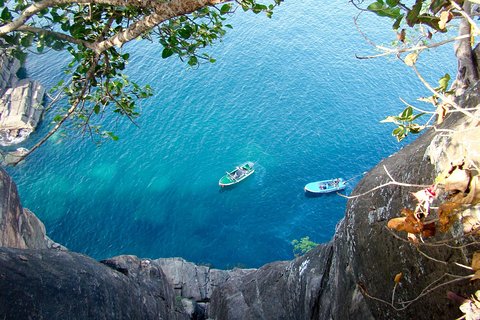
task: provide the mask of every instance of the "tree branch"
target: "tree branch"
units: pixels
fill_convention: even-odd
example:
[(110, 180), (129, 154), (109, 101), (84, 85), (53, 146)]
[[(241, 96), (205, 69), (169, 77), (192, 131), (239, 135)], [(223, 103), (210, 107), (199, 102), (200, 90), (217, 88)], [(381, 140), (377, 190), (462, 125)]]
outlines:
[(159, 24), (174, 17), (191, 13), (204, 7), (232, 1), (233, 0), (172, 0), (167, 2), (163, 2), (148, 0), (132, 1), (134, 0), (45, 0), (34, 3), (26, 8), (19, 17), (11, 22), (0, 27), (0, 36), (20, 29), (29, 19), (42, 10), (53, 6), (71, 4), (86, 4), (93, 3), (124, 7), (129, 6), (134, 6), (143, 8), (147, 8), (155, 12), (134, 23), (129, 27), (106, 40), (87, 43), (66, 35), (58, 34), (62, 36), (64, 40), (77, 44), (82, 44), (99, 54), (113, 46), (121, 47), (125, 43), (138, 37)]
[(30, 148), (26, 153), (19, 157), (16, 161), (12, 162), (12, 165), (15, 166), (16, 165), (41, 146), (55, 133), (56, 133), (61, 126), (75, 111), (80, 103), (82, 102), (84, 94), (88, 91), (89, 88), (88, 83), (90, 79), (94, 77), (94, 72), (96, 67), (98, 63), (98, 57), (99, 56), (95, 57), (93, 62), (86, 74), (84, 88), (83, 86), (82, 90), (70, 107), (60, 120), (56, 124), (44, 137)]
[(398, 182), (395, 180), (393, 178), (390, 174), (385, 166), (383, 166), (384, 169), (391, 181), (388, 182), (373, 188), (363, 193), (353, 196), (347, 196), (340, 193), (336, 193), (340, 196), (348, 199), (352, 199), (364, 196), (374, 191), (390, 185), (404, 186), (407, 187), (426, 188), (431, 186), (429, 185), (422, 185), (410, 184)]
[(90, 42), (80, 39), (75, 38), (66, 34), (46, 29), (35, 27), (24, 25), (23, 25), (16, 29), (19, 31), (22, 31), (29, 32), (37, 34), (42, 34), (51, 35), (60, 40), (66, 41), (74, 44), (81, 45), (82, 45), (88, 48), (93, 49), (93, 48)]

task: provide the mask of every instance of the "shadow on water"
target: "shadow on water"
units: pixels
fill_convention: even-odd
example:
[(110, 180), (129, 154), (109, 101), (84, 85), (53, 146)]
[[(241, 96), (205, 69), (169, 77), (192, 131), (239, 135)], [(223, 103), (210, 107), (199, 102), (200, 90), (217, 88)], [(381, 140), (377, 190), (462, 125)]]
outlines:
[(219, 191), (218, 191), (219, 193), (228, 192), (235, 190), (235, 189), (242, 188), (238, 183), (236, 184), (228, 186), (220, 187), (219, 186)]
[(306, 198), (325, 198), (338, 196), (337, 193), (338, 192), (322, 193), (314, 193), (306, 191), (305, 190), (304, 194)]

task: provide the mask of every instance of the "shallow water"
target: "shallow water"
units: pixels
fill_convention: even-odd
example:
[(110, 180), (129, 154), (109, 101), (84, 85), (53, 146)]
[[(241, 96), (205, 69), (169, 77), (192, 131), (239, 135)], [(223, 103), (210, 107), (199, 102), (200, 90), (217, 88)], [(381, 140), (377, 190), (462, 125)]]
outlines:
[[(256, 267), (270, 261), (288, 259), (293, 256), (291, 241), (307, 235), (316, 242), (328, 242), (344, 212), (346, 200), (333, 194), (313, 198), (304, 196), (303, 187), (308, 182), (336, 177), (353, 178), (346, 192), (350, 192), (362, 173), (401, 147), (390, 135), (392, 127), (378, 122), (387, 115), (399, 113), (403, 107), (400, 97), (412, 102), (419, 96), (428, 94), (409, 69), (393, 58), (357, 60), (355, 54), (375, 54), (356, 29), (352, 17), (358, 13), (347, 1), (330, 1), (321, 5), (312, 0), (283, 3), (272, 19), (238, 12), (232, 19), (234, 29), (219, 43), (209, 50), (218, 61), (193, 70), (173, 58), (162, 60), (160, 47), (146, 42), (129, 45), (126, 49), (133, 54), (127, 71), (132, 78), (155, 89), (154, 97), (141, 103), (142, 115), (138, 122), (140, 129), (125, 120), (106, 122), (121, 139), (117, 142), (109, 142), (98, 147), (87, 138), (66, 138), (58, 134), (22, 165), (9, 170), (17, 182), (24, 206), (34, 211), (45, 222), (49, 237), (73, 250), (85, 253), (99, 259), (121, 254), (131, 254), (150, 258), (180, 256), (188, 260), (224, 268), (236, 266)], [(65, 55), (50, 54), (30, 58), (28, 69), (29, 75), (51, 85), (61, 77), (60, 62)], [(228, 190), (220, 190), (218, 180), (225, 171), (246, 160), (256, 161), (256, 172), (242, 183)], [(454, 70), (452, 49), (445, 49), (429, 56), (439, 69), (426, 69), (426, 77), (432, 81), (444, 75), (446, 69)], [(371, 34), (376, 28), (390, 25), (389, 21), (363, 15), (361, 22), (363, 29)], [(374, 35), (374, 40), (387, 42), (395, 39), (392, 32)], [(48, 130), (49, 114), (32, 141)]]

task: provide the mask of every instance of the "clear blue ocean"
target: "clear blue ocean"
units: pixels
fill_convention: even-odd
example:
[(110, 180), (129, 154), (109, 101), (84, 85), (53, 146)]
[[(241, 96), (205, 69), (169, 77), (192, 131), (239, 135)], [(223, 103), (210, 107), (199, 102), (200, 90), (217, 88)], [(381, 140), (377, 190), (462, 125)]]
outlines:
[[(151, 85), (155, 91), (154, 97), (140, 102), (142, 116), (138, 119), (139, 129), (126, 120), (105, 119), (105, 125), (120, 137), (119, 142), (106, 142), (99, 146), (86, 137), (72, 137), (66, 133), (58, 134), (20, 166), (8, 169), (17, 183), (24, 206), (35, 212), (45, 224), (50, 237), (71, 249), (100, 259), (122, 254), (153, 258), (180, 256), (190, 261), (226, 268), (238, 266), (256, 267), (271, 261), (293, 258), (291, 241), (308, 235), (315, 242), (328, 242), (345, 211), (346, 200), (334, 194), (313, 198), (304, 196), (303, 186), (308, 182), (336, 177), (354, 178), (345, 192), (350, 193), (361, 174), (402, 147), (390, 134), (393, 127), (378, 122), (386, 116), (399, 113), (404, 107), (400, 97), (414, 104), (416, 98), (428, 94), (411, 70), (393, 57), (370, 60), (357, 60), (354, 55), (368, 55), (377, 53), (357, 31), (352, 18), (359, 12), (346, 0), (318, 1), (287, 1), (274, 14), (272, 19), (238, 11), (230, 21), (234, 27), (223, 40), (208, 50), (218, 61), (193, 70), (176, 58), (161, 59), (161, 46), (144, 41), (130, 44), (124, 49), (132, 53), (127, 73), (137, 82)], [(52, 87), (61, 77), (65, 55), (51, 52), (43, 56), (31, 55), (28, 64), (28, 75)], [(421, 57), (420, 68), (433, 84), (448, 70), (455, 70), (453, 49), (449, 47)], [(358, 24), (379, 44), (388, 44), (396, 38), (389, 28), (392, 22), (370, 15), (362, 15)], [(230, 190), (219, 190), (218, 180), (226, 172), (247, 159), (256, 162), (256, 173)], [(47, 116), (26, 147), (48, 130), (53, 114)], [(425, 68), (422, 63), (430, 63), (436, 68)]]

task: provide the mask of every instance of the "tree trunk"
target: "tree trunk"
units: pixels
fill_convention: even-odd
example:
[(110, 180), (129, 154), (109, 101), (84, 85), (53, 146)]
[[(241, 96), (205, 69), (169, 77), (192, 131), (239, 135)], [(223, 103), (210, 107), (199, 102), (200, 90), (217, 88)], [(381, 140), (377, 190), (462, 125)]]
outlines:
[[(457, 96), (462, 94), (470, 85), (478, 81), (479, 75), (477, 56), (475, 53), (476, 50), (472, 50), (471, 39), (471, 23), (465, 18), (463, 18), (459, 27), (459, 36), (470, 35), (470, 36), (460, 40), (458, 40), (455, 46), (455, 53), (458, 63), (458, 67), (456, 80), (453, 86)], [(472, 6), (470, 1), (465, 1), (463, 5), (463, 9), (469, 16), (472, 12)]]

